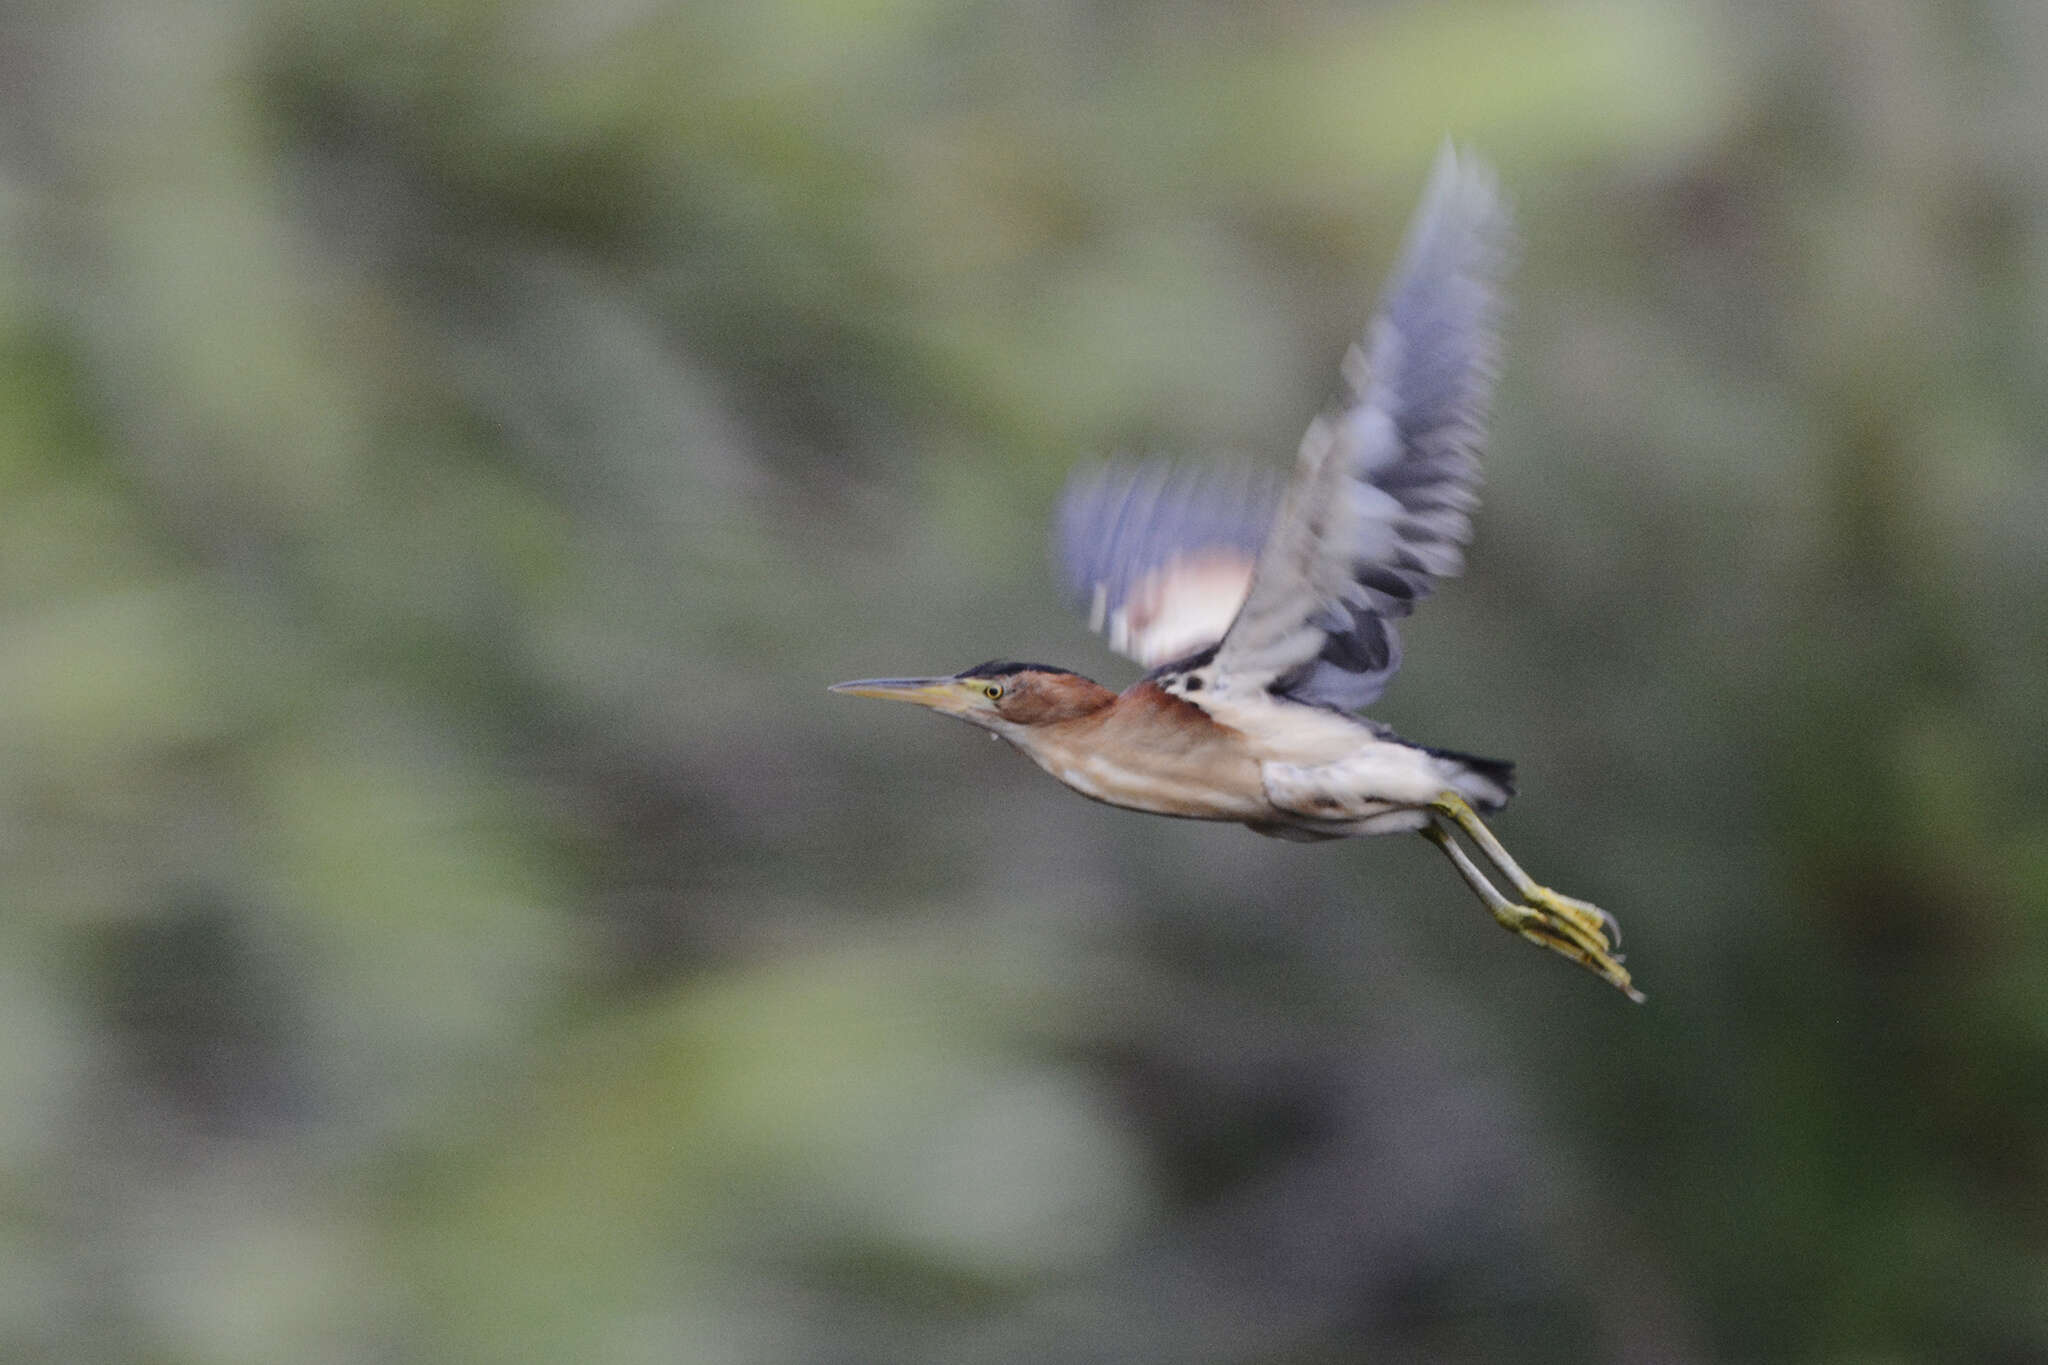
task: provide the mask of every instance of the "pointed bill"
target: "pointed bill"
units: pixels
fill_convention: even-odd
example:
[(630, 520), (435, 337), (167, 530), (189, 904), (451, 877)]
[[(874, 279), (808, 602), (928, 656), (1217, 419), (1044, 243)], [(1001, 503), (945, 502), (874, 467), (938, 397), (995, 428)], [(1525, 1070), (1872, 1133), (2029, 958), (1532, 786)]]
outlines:
[(959, 702), (963, 689), (959, 680), (951, 677), (930, 677), (924, 678), (872, 679), (847, 681), (831, 685), (827, 690), (837, 693), (888, 700), (903, 701), (930, 707), (936, 707)]

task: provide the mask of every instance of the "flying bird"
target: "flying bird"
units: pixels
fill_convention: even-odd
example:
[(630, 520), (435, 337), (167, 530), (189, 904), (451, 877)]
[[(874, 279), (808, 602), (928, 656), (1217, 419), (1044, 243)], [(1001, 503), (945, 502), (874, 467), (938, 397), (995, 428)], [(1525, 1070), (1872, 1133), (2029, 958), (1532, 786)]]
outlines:
[(1433, 842), (1501, 925), (1588, 968), (1639, 1002), (1641, 998), (1616, 951), (1619, 928), (1603, 909), (1535, 883), (1481, 820), (1514, 795), (1512, 763), (1409, 742), (1359, 712), (1379, 697), (1402, 660), (1396, 623), (1464, 564), (1497, 356), (1501, 289), (1513, 249), (1513, 227), (1491, 171), (1448, 146), (1436, 163), (1376, 316), (1343, 365), (1344, 399), (1307, 429), (1287, 485), (1255, 471), (1145, 461), (1084, 469), (1070, 479), (1057, 517), (1056, 550), (1069, 592), (1110, 646), (1150, 670), (1122, 693), (1053, 665), (992, 660), (948, 676), (837, 683), (831, 691), (916, 703), (992, 731), (1078, 793), (1114, 806), (1175, 817), (1242, 823), (1260, 834), (1302, 842), (1413, 831)]

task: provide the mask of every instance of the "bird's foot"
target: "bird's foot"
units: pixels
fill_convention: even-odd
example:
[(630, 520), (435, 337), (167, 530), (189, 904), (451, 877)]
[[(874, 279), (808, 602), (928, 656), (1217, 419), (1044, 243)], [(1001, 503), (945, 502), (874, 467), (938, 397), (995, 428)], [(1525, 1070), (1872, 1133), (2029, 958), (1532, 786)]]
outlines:
[(1613, 950), (1619, 941), (1618, 932), (1608, 937), (1615, 923), (1610, 915), (1589, 904), (1539, 887), (1531, 898), (1536, 904), (1504, 903), (1492, 908), (1498, 922), (1526, 939), (1564, 955), (1595, 973), (1639, 1004), (1646, 998), (1633, 985), (1631, 976)]
[(1608, 912), (1596, 905), (1541, 886), (1531, 885), (1522, 893), (1530, 906), (1571, 921), (1590, 933), (1598, 934), (1618, 949), (1621, 943), (1621, 931), (1617, 920)]

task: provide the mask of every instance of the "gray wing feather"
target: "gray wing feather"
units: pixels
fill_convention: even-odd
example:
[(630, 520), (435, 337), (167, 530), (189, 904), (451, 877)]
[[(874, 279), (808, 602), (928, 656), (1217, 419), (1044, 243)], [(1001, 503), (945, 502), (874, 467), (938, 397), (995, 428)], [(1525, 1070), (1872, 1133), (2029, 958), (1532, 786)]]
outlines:
[(1500, 288), (1512, 254), (1512, 227), (1490, 170), (1447, 147), (1439, 158), (1363, 352), (1355, 347), (1346, 360), (1347, 404), (1306, 432), (1281, 512), (1259, 559), (1246, 602), (1217, 649), (1217, 686), (1272, 691), (1303, 701), (1351, 710), (1376, 700), (1400, 663), (1396, 622), (1432, 591), (1436, 579), (1460, 572), (1480, 475), (1478, 459), (1496, 362)]

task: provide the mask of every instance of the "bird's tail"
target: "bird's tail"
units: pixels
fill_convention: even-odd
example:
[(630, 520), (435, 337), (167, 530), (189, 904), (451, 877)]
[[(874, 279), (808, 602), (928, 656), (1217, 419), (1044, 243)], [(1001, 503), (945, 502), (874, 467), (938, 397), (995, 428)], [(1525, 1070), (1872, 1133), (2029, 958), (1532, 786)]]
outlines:
[(1428, 752), (1440, 762), (1445, 777), (1456, 792), (1478, 810), (1489, 812), (1501, 809), (1515, 793), (1514, 765), (1511, 761), (1484, 757), (1445, 749), (1427, 748)]

